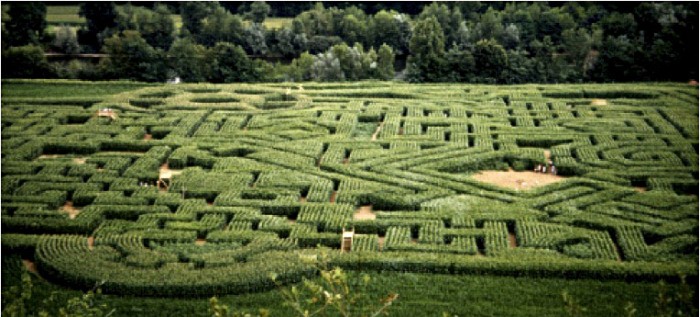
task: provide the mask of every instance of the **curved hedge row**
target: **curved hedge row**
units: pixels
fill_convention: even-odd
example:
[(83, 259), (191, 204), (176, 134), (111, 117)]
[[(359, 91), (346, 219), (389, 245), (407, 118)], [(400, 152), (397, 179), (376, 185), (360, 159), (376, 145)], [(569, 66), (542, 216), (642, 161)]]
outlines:
[(284, 283), (292, 283), (313, 275), (316, 271), (310, 266), (303, 263), (297, 253), (276, 251), (267, 252), (249, 257), (246, 262), (228, 266), (196, 268), (193, 263), (168, 263), (158, 267), (135, 267), (109, 260), (116, 251), (112, 247), (98, 246), (90, 250), (83, 236), (45, 236), (39, 242), (36, 249), (36, 260), (40, 271), (43, 275), (71, 287), (86, 289), (93, 287), (97, 283), (103, 283), (101, 288), (105, 293), (140, 296), (159, 296), (192, 297), (210, 296), (220, 294), (238, 294), (268, 290), (277, 286), (269, 276), (273, 273), (277, 275), (277, 281)]

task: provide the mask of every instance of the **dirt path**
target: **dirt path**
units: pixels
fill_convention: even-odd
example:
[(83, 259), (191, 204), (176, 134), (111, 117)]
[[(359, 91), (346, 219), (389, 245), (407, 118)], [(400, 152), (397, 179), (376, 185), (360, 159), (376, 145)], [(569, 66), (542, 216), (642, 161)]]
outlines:
[(38, 271), (35, 262), (32, 261), (28, 259), (22, 259), (22, 261), (26, 269), (31, 273), (38, 274)]
[(371, 139), (372, 141), (376, 141), (379, 134), (384, 124), (384, 122), (380, 122), (376, 130), (372, 136)]
[(161, 166), (159, 171), (160, 173), (159, 177), (163, 179), (171, 179), (173, 175), (178, 175), (182, 173), (182, 170), (173, 170), (169, 169), (168, 164), (169, 163), (166, 163)]
[(70, 219), (75, 219), (76, 216), (80, 213), (80, 209), (75, 208), (72, 201), (69, 200), (64, 203), (60, 210), (68, 214)]
[(93, 250), (94, 248), (94, 243), (95, 239), (94, 236), (89, 236), (87, 239), (88, 248), (89, 250)]
[(152, 134), (145, 134), (143, 138), (143, 140), (152, 140)]
[(589, 105), (598, 106), (604, 106), (608, 105), (608, 103), (606, 99), (592, 99), (591, 104)]
[(515, 234), (511, 233), (508, 234), (509, 247), (511, 248), (515, 248), (517, 247), (517, 243)]
[(645, 187), (634, 187), (634, 191), (635, 190), (638, 192), (642, 193), (647, 191), (647, 188)]
[(81, 158), (74, 158), (73, 161), (74, 163), (79, 164), (84, 164), (86, 163), (86, 159), (83, 157), (79, 157)]
[(333, 191), (330, 197), (330, 203), (335, 203), (336, 198), (337, 194), (337, 191)]
[(305, 203), (307, 202), (307, 198), (302, 196), (302, 197), (299, 198), (299, 202), (301, 203)]
[(366, 205), (364, 206), (360, 206), (356, 211), (353, 216), (353, 219), (358, 220), (375, 220), (377, 215), (372, 212), (372, 205)]
[(517, 190), (527, 190), (555, 183), (566, 179), (565, 177), (544, 173), (538, 173), (531, 171), (525, 171), (517, 172), (510, 169), (507, 171), (483, 171), (470, 176), (474, 179), (481, 182), (492, 184)]
[(548, 161), (551, 159), (551, 151), (549, 150), (544, 150), (544, 156), (547, 162)]
[(204, 239), (196, 239), (195, 244), (196, 245), (201, 246), (205, 244), (206, 244), (206, 240)]
[(39, 156), (38, 159), (50, 159), (61, 158), (65, 156), (66, 155), (59, 154), (43, 155), (43, 154)]
[(347, 166), (348, 164), (349, 166), (349, 158), (344, 158), (342, 162), (342, 164)]

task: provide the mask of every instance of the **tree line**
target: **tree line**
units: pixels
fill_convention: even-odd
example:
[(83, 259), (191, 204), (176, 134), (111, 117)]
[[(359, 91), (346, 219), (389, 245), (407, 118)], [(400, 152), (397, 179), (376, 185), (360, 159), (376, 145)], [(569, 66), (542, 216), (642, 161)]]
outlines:
[[(217, 82), (382, 80), (400, 79), (414, 82), (541, 83), (631, 81), (685, 81), (698, 78), (698, 4), (686, 2), (437, 2), (381, 3), (359, 2), (294, 2), (290, 3), (240, 2), (153, 2), (117, 5), (113, 2), (83, 2), (78, 13), (87, 22), (76, 30), (69, 26), (60, 26), (52, 35), (46, 32), (46, 5), (41, 2), (12, 2), (2, 18), (2, 76), (7, 77), (32, 78), (128, 79), (143, 81), (164, 81), (177, 76), (186, 82)], [(44, 52), (107, 54), (97, 63), (77, 59), (49, 63)], [(262, 23), (272, 14), (283, 17), (295, 14), (291, 24), (278, 28), (268, 28)], [(183, 25), (177, 30), (172, 15), (178, 13)]]

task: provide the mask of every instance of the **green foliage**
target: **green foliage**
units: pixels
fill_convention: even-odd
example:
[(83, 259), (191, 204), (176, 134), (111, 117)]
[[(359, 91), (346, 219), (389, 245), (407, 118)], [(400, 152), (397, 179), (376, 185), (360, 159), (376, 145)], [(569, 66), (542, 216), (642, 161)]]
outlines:
[(101, 62), (101, 66), (104, 70), (105, 74), (113, 78), (126, 78), (134, 80), (147, 81), (164, 81), (167, 76), (163, 57), (165, 53), (150, 46), (137, 31), (124, 31), (119, 35), (115, 35), (105, 41), (104, 50), (109, 56)]
[[(388, 315), (388, 309), (398, 298), (399, 294), (391, 293), (379, 301), (379, 306), (376, 302), (370, 303), (366, 295), (366, 289), (371, 286), (372, 280), (369, 275), (363, 275), (360, 282), (350, 281), (348, 275), (340, 268), (329, 268), (327, 251), (321, 250), (320, 254), (315, 255), (315, 265), (321, 278), (321, 282), (305, 279), (302, 283), (303, 287), (292, 286), (288, 289), (281, 288), (280, 292), (286, 304), (294, 309), (297, 316), (313, 316), (321, 314), (325, 315), (328, 310), (341, 316), (377, 316), (381, 314)], [(356, 285), (360, 285), (360, 289), (355, 289)], [(273, 281), (277, 277), (272, 275)]]
[(49, 65), (42, 49), (40, 46), (30, 45), (25, 46), (11, 47), (2, 51), (2, 62), (6, 66), (2, 68), (2, 75), (6, 78), (49, 78), (53, 77), (50, 70)]
[(19, 2), (10, 4), (7, 13), (10, 19), (6, 23), (3, 18), (4, 35), (3, 42), (7, 42), (10, 46), (16, 46), (39, 45), (45, 36), (44, 33), (46, 26), (46, 5), (42, 2)]
[(47, 298), (37, 298), (35, 293), (34, 284), (30, 275), (27, 271), (23, 269), (21, 275), (21, 284), (12, 286), (7, 290), (3, 290), (3, 304), (2, 315), (17, 317), (32, 316), (35, 314), (39, 316), (73, 316), (96, 317), (108, 316), (112, 315), (115, 311), (114, 309), (110, 310), (108, 305), (103, 303), (101, 297), (102, 293), (98, 285), (81, 296), (70, 298), (64, 303), (58, 303), (53, 294)]
[(418, 21), (415, 26), (409, 45), (411, 56), (408, 62), (413, 76), (409, 77), (409, 81), (426, 82), (440, 81), (444, 68), (444, 57), (445, 37), (442, 29), (435, 17), (428, 17), (428, 18)]

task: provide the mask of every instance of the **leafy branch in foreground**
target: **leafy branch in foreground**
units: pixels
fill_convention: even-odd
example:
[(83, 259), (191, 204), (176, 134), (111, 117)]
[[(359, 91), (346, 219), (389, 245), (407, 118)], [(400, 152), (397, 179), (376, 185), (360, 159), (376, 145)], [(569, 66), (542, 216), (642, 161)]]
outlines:
[[(55, 296), (57, 292), (53, 292), (50, 297), (42, 300), (34, 295), (33, 290), (34, 286), (29, 272), (26, 269), (22, 271), (21, 280), (21, 284), (13, 286), (2, 293), (2, 315), (16, 317), (33, 316), (37, 315), (43, 317), (51, 316), (70, 317), (110, 317), (115, 311), (115, 309), (109, 310), (109, 307), (103, 303), (99, 303), (101, 294), (100, 284), (95, 285), (95, 287), (82, 295), (68, 299), (65, 303), (57, 300)], [(37, 302), (41, 300), (42, 305), (35, 309), (37, 314), (32, 313), (31, 307), (38, 307)], [(60, 307), (56, 310), (51, 308), (55, 307)]]
[[(344, 270), (338, 267), (330, 268), (328, 250), (322, 248), (319, 254), (311, 259), (322, 279), (318, 282), (312, 280), (304, 279), (300, 287), (293, 286), (288, 289), (280, 287), (280, 292), (284, 299), (286, 304), (293, 308), (298, 315), (305, 317), (324, 315), (329, 311), (333, 311), (341, 316), (373, 316), (388, 315), (388, 309), (398, 298), (399, 294), (391, 293), (374, 303), (366, 296), (366, 290), (372, 283), (371, 277), (366, 274), (362, 275), (361, 281), (353, 281)], [(361, 288), (356, 290), (355, 285)], [(275, 276), (271, 277), (275, 280)]]

